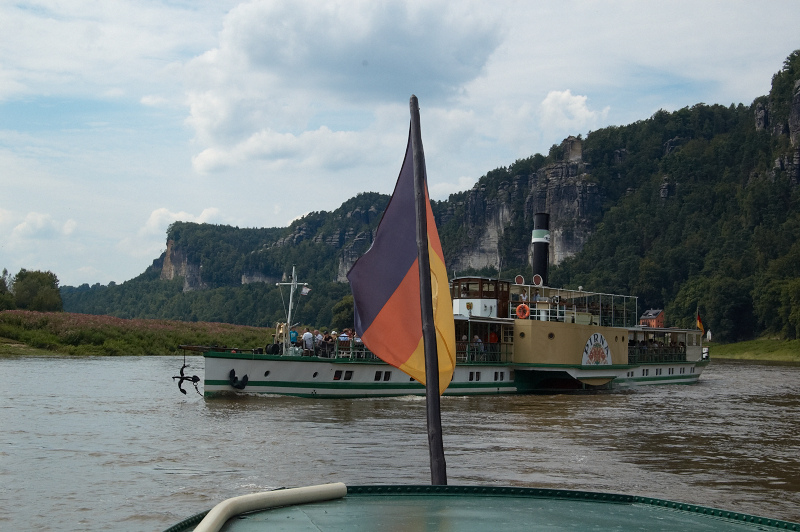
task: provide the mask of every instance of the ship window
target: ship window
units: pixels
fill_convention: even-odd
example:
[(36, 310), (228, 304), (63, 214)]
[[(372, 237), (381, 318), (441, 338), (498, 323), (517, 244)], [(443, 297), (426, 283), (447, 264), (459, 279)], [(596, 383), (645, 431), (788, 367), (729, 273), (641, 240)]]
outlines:
[[(414, 380), (413, 376), (412, 378), (411, 376), (409, 379), (409, 382), (413, 382)], [(451, 379), (452, 381), (452, 378)]]
[(340, 380), (341, 380), (342, 374), (342, 370), (336, 370), (334, 374), (333, 380), (337, 381)]
[(352, 379), (353, 371), (351, 370), (347, 370), (346, 372), (345, 370), (344, 380), (350, 380)]
[(499, 379), (499, 372), (495, 371), (494, 374), (494, 381), (498, 381)]
[(376, 371), (375, 374), (374, 381), (380, 381), (382, 377), (382, 371)]
[(318, 372), (314, 372), (312, 376), (312, 378), (316, 378), (318, 376)]
[(695, 372), (695, 368), (693, 367), (690, 368), (690, 373), (694, 373)]
[(268, 372), (267, 370), (264, 374), (264, 377), (268, 377), (270, 373), (269, 369)]
[(481, 297), (486, 298), (492, 298), (492, 299), (496, 297), (496, 281), (483, 281), (483, 289)]
[(470, 372), (469, 375), (469, 381), (473, 381), (474, 379), (474, 372)]
[(514, 380), (515, 374), (513, 370), (510, 370), (509, 375), (509, 380), (512, 381)]
[(385, 381), (389, 381), (391, 377), (391, 371), (385, 371), (384, 373), (383, 380)]
[(500, 372), (500, 381), (504, 381), (504, 372)]
[(481, 372), (480, 371), (476, 371), (478, 372), (475, 372), (475, 379), (476, 381), (480, 381), (481, 376)]
[(461, 284), (461, 289), (460, 298), (480, 298), (480, 281), (475, 280), (470, 282), (462, 281)]

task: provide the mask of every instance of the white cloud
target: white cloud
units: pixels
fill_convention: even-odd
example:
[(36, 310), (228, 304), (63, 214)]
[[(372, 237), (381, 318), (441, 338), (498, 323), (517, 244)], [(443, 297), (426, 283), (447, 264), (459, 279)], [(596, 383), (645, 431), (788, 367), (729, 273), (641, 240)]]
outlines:
[(439, 201), (447, 199), (452, 194), (464, 191), (470, 189), (475, 185), (476, 181), (474, 177), (461, 176), (455, 183), (449, 182), (441, 182), (428, 187), (431, 198)]
[(199, 215), (195, 215), (182, 211), (174, 212), (162, 207), (151, 212), (143, 227), (139, 228), (138, 235), (145, 236), (156, 235), (163, 240), (164, 235), (169, 225), (176, 221), (181, 221), (201, 223), (210, 223), (219, 221), (220, 215), (219, 209), (213, 207), (204, 209)]
[(484, 173), (546, 149), (569, 135), (646, 118), (660, 108), (675, 109), (697, 103), (747, 102), (768, 92), (771, 77), (791, 51), (799, 47), (800, 11), (793, 0), (775, 0), (769, 8), (741, 0), (654, 3), (574, 0), (556, 4), (496, 0), (491, 2), (328, 0), (200, 0), (189, 2), (122, 0), (114, 2), (40, 0), (36, 2), (0, 2), (0, 180), (0, 267), (55, 270), (64, 283), (123, 281), (140, 273), (163, 249), (165, 228), (177, 219), (267, 227), (282, 226), (306, 211), (332, 210), (361, 191), (391, 192), (401, 164), (408, 130), (408, 96), (419, 95), (430, 193), (436, 200), (471, 187)]
[(596, 126), (601, 120), (605, 120), (609, 112), (608, 106), (600, 112), (590, 110), (587, 105), (588, 96), (574, 95), (568, 89), (564, 91), (550, 91), (547, 96), (541, 103), (541, 122), (544, 127), (555, 129), (570, 130), (580, 132)]
[[(358, 114), (406, 100), (414, 92), (431, 105), (457, 95), (465, 83), (479, 75), (500, 39), (499, 26), (494, 15), (476, 16), (469, 5), (438, 2), (380, 2), (358, 1), (311, 3), (255, 1), (242, 4), (227, 15), (218, 47), (199, 56), (187, 65), (188, 101), (191, 113), (186, 122), (194, 129), (200, 150), (193, 163), (198, 171), (209, 171), (253, 160), (311, 157), (320, 168), (340, 168), (359, 159), (346, 148), (361, 145), (375, 136), (374, 131), (359, 137), (341, 131), (336, 121), (308, 127), (329, 109), (338, 109), (337, 116)], [(370, 122), (362, 123), (361, 131), (366, 131)]]
[(21, 223), (17, 224), (13, 229), (11, 233), (11, 242), (18, 244), (24, 241), (48, 239), (71, 235), (74, 231), (77, 225), (74, 220), (70, 219), (65, 222), (60, 222), (55, 220), (48, 214), (33, 212), (29, 212)]
[(203, 209), (199, 216), (183, 211), (174, 212), (163, 207), (153, 210), (145, 222), (134, 235), (126, 236), (117, 242), (116, 247), (119, 251), (129, 256), (139, 259), (156, 258), (164, 248), (165, 240), (165, 235), (170, 224), (176, 221), (181, 221), (201, 223), (220, 223), (224, 222), (231, 223), (230, 220), (223, 220), (220, 214), (220, 210), (212, 207)]
[(162, 96), (154, 95), (144, 95), (140, 100), (140, 104), (151, 107), (159, 107), (167, 105), (170, 103), (169, 99)]

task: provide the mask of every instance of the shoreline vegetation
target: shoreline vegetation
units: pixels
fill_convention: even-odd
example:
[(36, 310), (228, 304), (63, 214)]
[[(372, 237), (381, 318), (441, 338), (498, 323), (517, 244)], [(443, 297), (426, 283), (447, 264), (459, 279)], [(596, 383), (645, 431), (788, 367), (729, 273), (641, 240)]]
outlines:
[(58, 312), (40, 312), (16, 310), (0, 311), (0, 355), (31, 355), (39, 356), (56, 355), (79, 356), (145, 356), (178, 355), (182, 353), (179, 345), (199, 345), (235, 347), (245, 349), (264, 346), (271, 341), (275, 329), (207, 322), (188, 322), (154, 319), (124, 319), (108, 316)]
[[(210, 322), (188, 322), (154, 319), (124, 319), (106, 316), (59, 312), (42, 312), (10, 310), (0, 312), (0, 356), (150, 356), (179, 355), (183, 353), (178, 345), (215, 345), (250, 349), (264, 346), (271, 341), (275, 329)], [(771, 338), (727, 344), (710, 343), (711, 359), (745, 360), (800, 363), (800, 340), (783, 340)]]

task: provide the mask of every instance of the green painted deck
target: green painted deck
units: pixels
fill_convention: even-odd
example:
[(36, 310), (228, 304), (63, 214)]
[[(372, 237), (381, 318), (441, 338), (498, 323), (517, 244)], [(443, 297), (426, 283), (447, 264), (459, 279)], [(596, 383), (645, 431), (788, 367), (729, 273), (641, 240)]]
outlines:
[[(348, 486), (346, 498), (255, 512), (230, 519), (221, 530), (230, 532), (363, 531), (478, 531), (495, 530), (504, 532), (523, 531), (603, 530), (628, 531), (744, 531), (777, 529), (800, 531), (800, 524), (682, 503), (642, 497), (574, 491), (529, 488), (406, 486)], [(204, 514), (199, 515), (171, 528), (168, 532), (192, 530)]]

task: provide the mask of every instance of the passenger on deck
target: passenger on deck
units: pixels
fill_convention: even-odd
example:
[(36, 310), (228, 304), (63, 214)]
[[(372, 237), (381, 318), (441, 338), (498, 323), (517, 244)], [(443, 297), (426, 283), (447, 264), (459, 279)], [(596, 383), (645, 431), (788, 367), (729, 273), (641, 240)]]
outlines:
[(313, 334), (314, 336), (314, 350), (316, 355), (318, 356), (321, 354), (323, 341), (323, 336), (319, 330), (314, 330)]
[(499, 338), (494, 328), (490, 330), (488, 341), (489, 345), (489, 351), (492, 355), (499, 353)]
[(303, 356), (310, 356), (314, 354), (314, 337), (309, 328), (305, 328), (305, 332), (303, 334), (302, 338)]
[(484, 354), (483, 342), (477, 334), (473, 336), (472, 345), (472, 350), (474, 355)]
[(289, 334), (289, 338), (291, 345), (296, 346), (298, 346), (298, 333), (294, 327), (292, 327)]
[(457, 357), (460, 356), (466, 357), (468, 344), (468, 339), (467, 335), (462, 335), (461, 341), (457, 343), (456, 349)]
[(322, 347), (323, 356), (330, 357), (333, 352), (334, 348), (334, 336), (327, 331), (325, 331), (323, 336)]

